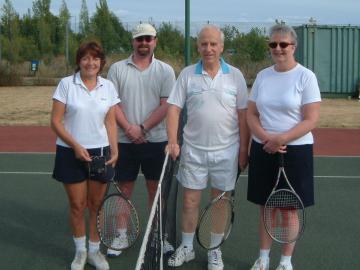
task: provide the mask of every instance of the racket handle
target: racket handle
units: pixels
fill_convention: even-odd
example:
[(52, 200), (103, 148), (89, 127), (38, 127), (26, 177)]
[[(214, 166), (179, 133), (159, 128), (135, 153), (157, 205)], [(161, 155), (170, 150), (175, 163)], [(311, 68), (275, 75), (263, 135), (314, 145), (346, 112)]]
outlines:
[(238, 179), (242, 171), (239, 165), (238, 166), (237, 173), (237, 177)]
[(283, 153), (279, 153), (279, 165), (280, 167), (284, 167), (284, 154)]

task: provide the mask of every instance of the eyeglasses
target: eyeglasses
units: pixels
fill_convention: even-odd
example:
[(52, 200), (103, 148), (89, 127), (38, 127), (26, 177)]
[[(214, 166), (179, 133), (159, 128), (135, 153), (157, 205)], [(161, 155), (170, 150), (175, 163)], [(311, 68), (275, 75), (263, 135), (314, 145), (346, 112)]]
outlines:
[(148, 43), (149, 43), (157, 37), (151, 36), (138, 36), (140, 37), (136, 37), (135, 39), (137, 42), (141, 42), (146, 41)]
[(273, 49), (277, 48), (278, 44), (280, 47), (280, 48), (284, 49), (288, 47), (290, 45), (294, 45), (294, 43), (282, 42), (272, 42), (268, 43), (268, 46)]

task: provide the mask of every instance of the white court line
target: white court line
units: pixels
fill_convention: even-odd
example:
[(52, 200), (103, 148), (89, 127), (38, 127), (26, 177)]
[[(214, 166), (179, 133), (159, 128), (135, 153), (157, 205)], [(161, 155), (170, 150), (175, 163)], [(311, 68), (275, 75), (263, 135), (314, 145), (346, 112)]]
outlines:
[[(34, 175), (52, 175), (52, 172), (28, 172), (22, 171), (24, 172), (10, 171), (0, 171), (0, 174), (14, 174), (27, 175), (25, 174)], [(360, 179), (360, 176), (347, 176), (321, 175), (317, 175), (313, 177), (316, 178), (328, 178), (347, 179)], [(248, 175), (241, 174), (240, 177), (245, 178), (243, 177), (248, 177)], [(140, 173), (139, 176), (143, 176), (144, 175)]]
[(0, 171), (0, 174), (23, 174), (27, 175), (25, 174), (34, 175), (50, 175), (53, 173), (51, 172), (22, 172), (6, 171)]
[[(4, 154), (5, 155), (20, 155), (18, 154), (24, 155), (22, 154), (28, 155), (26, 154), (33, 155), (55, 155), (55, 152), (1, 152), (0, 150), (0, 155)], [(314, 155), (315, 158), (360, 158), (360, 155), (349, 156), (347, 155), (330, 156), (326, 155)]]
[[(22, 171), (24, 172), (8, 171), (0, 171), (0, 174), (10, 174), (17, 175), (15, 174), (24, 175), (52, 175), (52, 172), (26, 172)], [(143, 174), (141, 173), (139, 173), (138, 176), (143, 176)]]
[(360, 158), (359, 154), (358, 156), (340, 156), (342, 155), (336, 156), (331, 156), (321, 155), (318, 155), (314, 156), (315, 158), (319, 157), (320, 158)]
[(20, 154), (22, 155), (26, 154), (37, 155), (55, 155), (55, 152), (0, 152), (0, 155), (4, 154), (9, 155), (16, 155)]

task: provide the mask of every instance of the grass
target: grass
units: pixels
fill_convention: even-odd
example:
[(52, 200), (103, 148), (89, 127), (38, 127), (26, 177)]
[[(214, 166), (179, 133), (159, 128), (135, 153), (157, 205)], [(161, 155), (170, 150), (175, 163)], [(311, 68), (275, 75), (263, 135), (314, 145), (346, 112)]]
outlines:
[[(30, 126), (34, 125), (39, 126), (48, 126), (50, 121), (50, 115), (52, 103), (52, 96), (56, 86), (21, 86), (19, 87), (0, 87), (0, 125), (13, 126)], [(354, 99), (340, 98), (332, 99), (324, 98), (321, 107), (320, 120), (317, 127), (342, 128), (360, 128), (360, 102)]]

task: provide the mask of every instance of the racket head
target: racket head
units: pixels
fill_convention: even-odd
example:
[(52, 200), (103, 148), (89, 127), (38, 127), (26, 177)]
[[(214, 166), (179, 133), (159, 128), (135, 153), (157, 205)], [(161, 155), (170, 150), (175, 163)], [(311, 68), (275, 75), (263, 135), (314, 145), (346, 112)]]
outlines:
[(222, 245), (229, 235), (231, 231), (234, 219), (233, 200), (223, 195), (215, 199), (207, 205), (200, 216), (199, 221), (197, 225), (196, 232), (196, 236), (199, 244), (204, 248), (208, 250), (212, 250), (217, 248)]
[[(139, 218), (136, 210), (132, 203), (120, 194), (111, 194), (105, 197), (98, 211), (97, 216), (97, 228), (99, 236), (101, 241), (105, 246), (114, 250), (123, 250), (131, 247), (135, 243), (139, 236), (140, 232)], [(119, 236), (119, 229), (126, 231), (127, 245), (120, 246), (115, 244), (114, 240)]]
[(267, 200), (264, 207), (263, 218), (265, 228), (270, 237), (277, 242), (282, 243), (292, 243), (299, 239), (303, 233), (305, 226), (305, 208), (299, 196), (294, 191), (287, 189), (279, 189), (272, 193)]

